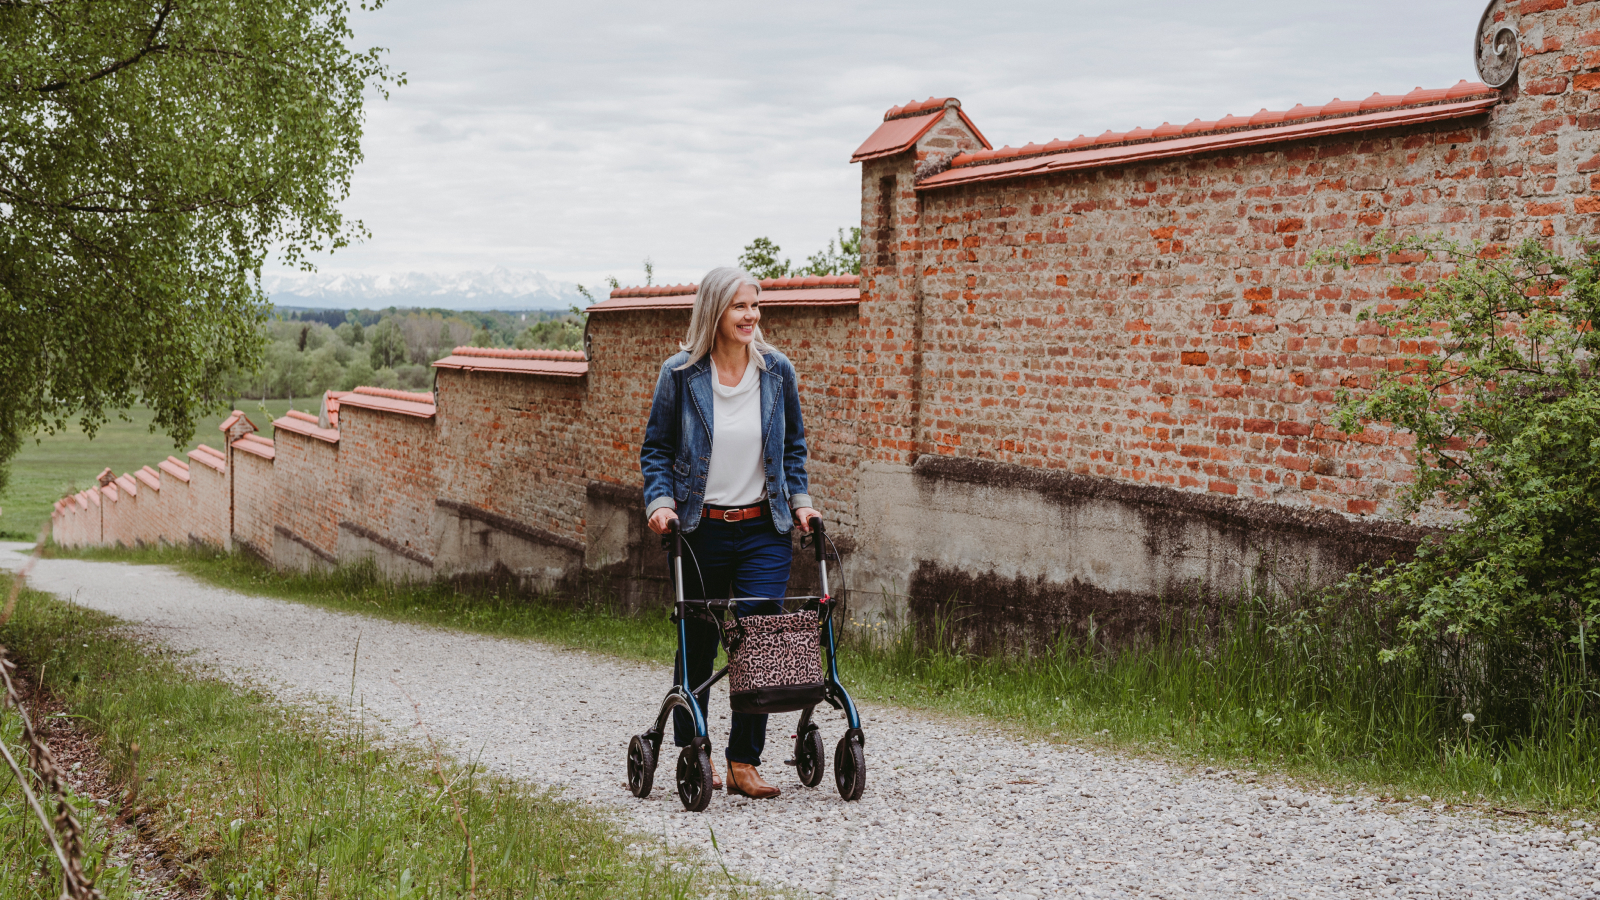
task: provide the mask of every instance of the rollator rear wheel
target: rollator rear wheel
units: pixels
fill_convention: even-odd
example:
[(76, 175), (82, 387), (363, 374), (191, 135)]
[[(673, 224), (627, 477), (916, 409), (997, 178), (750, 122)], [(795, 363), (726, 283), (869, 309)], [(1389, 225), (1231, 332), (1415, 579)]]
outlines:
[(819, 730), (815, 728), (809, 728), (797, 737), (794, 752), (797, 774), (802, 784), (808, 787), (815, 787), (821, 782), (826, 770), (826, 752), (824, 742)]
[(677, 766), (677, 788), (680, 799), (686, 811), (697, 812), (702, 811), (708, 806), (712, 793), (712, 777), (708, 749), (691, 745), (683, 748)]
[(860, 743), (846, 736), (837, 743), (834, 765), (836, 784), (841, 797), (847, 801), (855, 801), (861, 797), (865, 786), (865, 771), (864, 750)]
[(628, 749), (627, 770), (628, 782), (631, 793), (641, 799), (648, 797), (653, 787), (653, 778), (657, 764), (655, 745), (643, 735), (636, 735), (631, 739)]

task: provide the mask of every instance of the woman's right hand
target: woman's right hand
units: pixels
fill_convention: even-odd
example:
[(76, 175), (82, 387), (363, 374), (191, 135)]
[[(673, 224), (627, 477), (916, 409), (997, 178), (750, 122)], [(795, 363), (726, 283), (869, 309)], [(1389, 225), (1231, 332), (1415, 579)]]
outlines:
[(676, 512), (672, 509), (664, 507), (655, 511), (648, 520), (648, 524), (652, 531), (660, 535), (666, 535), (669, 530), (669, 523), (677, 520)]

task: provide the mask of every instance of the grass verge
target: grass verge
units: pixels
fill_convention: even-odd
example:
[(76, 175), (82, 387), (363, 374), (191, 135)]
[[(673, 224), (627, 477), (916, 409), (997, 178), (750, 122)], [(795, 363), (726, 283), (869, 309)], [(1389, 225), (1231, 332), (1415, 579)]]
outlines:
[[(696, 862), (632, 840), (609, 820), (551, 793), (446, 762), (438, 778), (431, 755), (374, 745), (358, 721), (316, 717), (184, 670), (176, 661), (119, 634), (115, 620), (33, 591), (24, 591), (15, 616), (0, 632), (22, 669), (94, 733), (114, 777), (125, 786), (122, 811), (147, 838), (158, 843), (184, 892), (237, 900), (294, 897), (314, 898), (531, 897), (615, 898), (700, 897), (746, 891)], [(0, 897), (54, 897), (55, 884), (39, 875), (46, 850), (14, 815), (12, 797), (0, 786)], [(113, 898), (126, 895), (126, 870), (100, 879)], [(96, 854), (103, 848), (104, 821), (89, 824)]]
[[(1460, 720), (1460, 703), (1425, 666), (1376, 662), (1386, 639), (1370, 610), (1331, 610), (1246, 598), (1230, 607), (1231, 617), (1220, 623), (1181, 622), (1146, 645), (1117, 652), (1090, 652), (1080, 643), (1062, 643), (1044, 652), (1001, 658), (966, 655), (940, 634), (917, 642), (908, 628), (891, 640), (874, 640), (866, 629), (846, 633), (840, 673), (854, 696), (939, 712), (982, 717), (1039, 738), (1074, 738), (1191, 763), (1250, 768), (1309, 778), (1337, 788), (1362, 788), (1395, 798), (1428, 795), (1434, 803), (1575, 815), (1600, 813), (1600, 728), (1583, 714), (1583, 687), (1544, 691), (1561, 700), (1537, 711), (1532, 729), (1513, 734), (1479, 718), (1475, 731)], [(349, 611), (504, 636), (531, 637), (668, 665), (675, 646), (661, 610), (629, 617), (602, 603), (551, 602), (495, 592), (462, 592), (445, 585), (386, 584), (362, 569), (312, 575), (274, 572), (247, 556), (165, 548), (73, 551), (74, 557), (170, 564), (219, 586)]]

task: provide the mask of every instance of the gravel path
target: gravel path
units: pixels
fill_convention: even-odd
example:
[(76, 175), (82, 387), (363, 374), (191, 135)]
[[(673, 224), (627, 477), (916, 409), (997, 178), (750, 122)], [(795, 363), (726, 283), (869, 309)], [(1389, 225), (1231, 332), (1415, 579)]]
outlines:
[[(414, 720), (409, 691), (433, 735), (459, 755), (478, 755), (491, 769), (543, 784), (564, 786), (573, 797), (614, 808), (637, 829), (712, 853), (712, 827), (728, 868), (743, 876), (842, 898), (983, 897), (1595, 897), (1598, 853), (1585, 833), (1529, 828), (1425, 809), (1240, 782), (1244, 776), (1190, 774), (1174, 766), (1058, 744), (1024, 743), (979, 723), (943, 719), (871, 702), (861, 704), (867, 735), (868, 783), (862, 801), (844, 804), (827, 777), (817, 789), (802, 788), (785, 765), (791, 716), (775, 717), (763, 772), (785, 792), (775, 801), (756, 802), (719, 795), (701, 815), (683, 812), (670, 786), (672, 761), (663, 759), (650, 800), (633, 799), (623, 786), (626, 739), (646, 727), (670, 678), (666, 669), (522, 640), (489, 638), (344, 614), (221, 590), (161, 567), (44, 559), (29, 578), (34, 586), (139, 624), (139, 632), (235, 680), (267, 685), (292, 700), (344, 703), (351, 694), (352, 657), (360, 640), (354, 691), (365, 707), (404, 736)], [(822, 724), (830, 753), (844, 726), (832, 711)], [(0, 544), (0, 569), (17, 567), (21, 544)], [(726, 700), (719, 690), (712, 703), (718, 728), (726, 729)]]

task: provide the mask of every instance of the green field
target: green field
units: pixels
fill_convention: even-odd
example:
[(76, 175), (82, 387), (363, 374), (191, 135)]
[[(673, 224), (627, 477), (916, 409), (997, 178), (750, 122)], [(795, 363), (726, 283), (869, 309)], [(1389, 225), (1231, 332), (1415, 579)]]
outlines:
[[(146, 465), (154, 466), (169, 455), (183, 456), (183, 452), (202, 442), (220, 447), (220, 436), (216, 429), (222, 416), (206, 419), (193, 439), (180, 450), (167, 435), (150, 432), (153, 414), (145, 408), (125, 411), (126, 420), (115, 418), (105, 424), (91, 441), (75, 425), (56, 435), (37, 434), (38, 441), (28, 441), (12, 463), (10, 485), (0, 496), (0, 538), (33, 539), (48, 520), (53, 502), (61, 497), (92, 485), (96, 476), (108, 465), (119, 475)], [(320, 397), (295, 400), (246, 401), (241, 407), (262, 430), (270, 434), (270, 421), (283, 415), (293, 403), (295, 409), (314, 411), (319, 408)]]

